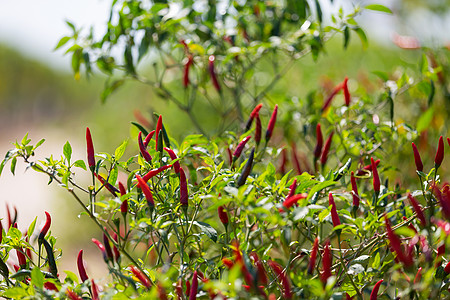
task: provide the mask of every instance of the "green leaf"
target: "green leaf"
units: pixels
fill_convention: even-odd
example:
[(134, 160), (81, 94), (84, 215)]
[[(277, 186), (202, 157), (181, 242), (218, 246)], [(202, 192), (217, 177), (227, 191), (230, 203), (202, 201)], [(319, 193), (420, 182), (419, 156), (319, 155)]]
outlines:
[(78, 285), (78, 276), (74, 273), (70, 271), (64, 271), (64, 272), (66, 275), (66, 277), (64, 281), (65, 283), (69, 282), (70, 283), (77, 283)]
[(118, 174), (118, 168), (116, 164), (115, 166), (111, 171), (109, 175), (108, 182), (113, 185), (115, 185), (117, 180)]
[(53, 50), (55, 51), (56, 50), (60, 48), (66, 44), (71, 38), (72, 37), (65, 36), (64, 37), (60, 39), (58, 43)]
[(365, 33), (361, 28), (358, 27), (352, 30), (356, 31), (355, 32), (359, 37), (363, 46), (363, 49), (366, 49), (368, 46), (368, 41), (367, 37)]
[(383, 5), (377, 4), (371, 4), (366, 6), (363, 8), (374, 11), (382, 12), (390, 14), (392, 14), (392, 11), (387, 7)]
[(128, 144), (128, 140), (124, 140), (126, 141), (123, 141), (121, 145), (117, 148), (116, 147), (115, 154), (115, 156), (114, 154), (116, 160), (119, 160), (123, 155), (125, 151)]
[(85, 162), (82, 160), (77, 160), (76, 162), (75, 160), (74, 166), (77, 167), (81, 168), (85, 170), (87, 170)]
[(31, 280), (33, 284), (40, 288), (43, 288), (44, 282), (44, 276), (41, 271), (38, 267), (35, 267), (31, 272)]
[(37, 143), (36, 144), (32, 149), (33, 150), (37, 149), (38, 147), (42, 145), (45, 141), (45, 139), (42, 139)]
[(387, 73), (386, 72), (378, 71), (372, 71), (371, 73), (375, 75), (384, 81), (388, 81), (389, 79), (389, 77)]
[(107, 82), (106, 80), (104, 89), (101, 94), (101, 100), (103, 104), (109, 96), (125, 83), (125, 80), (123, 79), (119, 79), (121, 80), (115, 80), (110, 84), (108, 80)]
[(14, 176), (15, 174), (15, 170), (17, 161), (17, 157), (13, 157), (11, 164), (11, 172)]
[(431, 107), (425, 111), (419, 118), (416, 125), (416, 129), (418, 133), (421, 133), (428, 128), (431, 123), (432, 119), (433, 119), (434, 111), (433, 107)]
[(308, 194), (307, 200), (311, 199), (311, 198), (315, 193), (320, 191), (328, 187), (335, 185), (336, 183), (335, 181), (329, 180), (330, 181), (325, 181), (318, 184), (311, 188), (311, 189)]
[(67, 161), (70, 166), (70, 162), (72, 153), (72, 148), (69, 142), (67, 141), (64, 146), (63, 149), (63, 154)]
[(21, 287), (11, 287), (13, 288), (9, 288), (4, 292), (1, 295), (6, 298), (17, 299), (22, 299), (27, 298), (28, 295), (29, 297), (29, 294), (25, 288)]
[(31, 237), (34, 231), (36, 222), (37, 221), (37, 217), (35, 217), (35, 218), (31, 224), (30, 225), (27, 232), (27, 236), (30, 237)]
[(197, 226), (201, 231), (204, 234), (209, 237), (212, 241), (217, 242), (217, 231), (210, 225), (206, 223), (197, 221), (193, 221), (195, 222), (193, 224)]

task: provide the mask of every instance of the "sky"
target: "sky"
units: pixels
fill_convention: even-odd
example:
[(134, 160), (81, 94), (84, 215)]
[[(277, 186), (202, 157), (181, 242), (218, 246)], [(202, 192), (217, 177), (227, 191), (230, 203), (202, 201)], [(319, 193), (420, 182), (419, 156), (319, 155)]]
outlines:
[(69, 69), (69, 57), (63, 57), (63, 51), (52, 52), (59, 39), (70, 32), (70, 28), (65, 24), (65, 20), (71, 21), (78, 26), (83, 26), (88, 27), (93, 24), (100, 35), (108, 17), (111, 0), (63, 0), (0, 0), (0, 43), (4, 43), (17, 49), (28, 56), (41, 60), (55, 68), (64, 69)]

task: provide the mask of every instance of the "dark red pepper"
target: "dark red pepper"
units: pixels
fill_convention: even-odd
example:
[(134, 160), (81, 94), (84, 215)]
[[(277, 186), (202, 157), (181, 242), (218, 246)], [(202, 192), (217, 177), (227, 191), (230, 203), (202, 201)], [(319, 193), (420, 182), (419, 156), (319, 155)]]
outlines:
[(297, 179), (295, 178), (289, 188), (289, 192), (286, 198), (287, 199), (295, 195), (296, 190), (297, 186)]
[(215, 60), (215, 56), (214, 55), (210, 55), (208, 60), (209, 60), (208, 68), (213, 85), (216, 90), (220, 93), (221, 93), (221, 87), (218, 81), (217, 76), (215, 70), (214, 64)]
[(252, 123), (255, 117), (256, 118), (259, 114), (259, 112), (263, 105), (262, 104), (258, 104), (253, 110), (250, 115), (250, 116), (245, 126), (245, 131), (246, 133), (249, 129), (250, 130)]
[(314, 152), (314, 162), (321, 156), (323, 144), (323, 137), (320, 123), (318, 123), (316, 127), (316, 146)]
[(144, 145), (142, 138), (142, 132), (139, 132), (138, 139), (138, 143), (140, 151), (141, 154), (144, 159), (149, 163), (151, 163), (152, 159), (151, 155), (149, 153)]
[(383, 279), (382, 279), (378, 281), (375, 285), (370, 295), (370, 300), (377, 300), (378, 292), (381, 285), (383, 281)]
[(73, 291), (69, 289), (67, 289), (66, 293), (69, 299), (74, 300), (84, 300), (79, 296)]
[(332, 262), (332, 258), (330, 246), (330, 242), (327, 240), (325, 244), (322, 261), (322, 266), (323, 270), (321, 275), (320, 278), (324, 286), (326, 285), (328, 278), (332, 276), (331, 270)]
[[(114, 258), (117, 263), (119, 263), (120, 259), (120, 252), (116, 246), (114, 244), (113, 247)], [(112, 235), (112, 237), (117, 244), (118, 242), (118, 235), (114, 232)]]
[(388, 238), (390, 242), (391, 249), (395, 252), (399, 261), (403, 263), (403, 265), (407, 268), (413, 265), (413, 260), (412, 256), (407, 255), (404, 253), (400, 238), (396, 235), (392, 229), (391, 224), (388, 218), (386, 217), (385, 216), (386, 229)]
[(229, 222), (228, 215), (224, 206), (219, 206), (218, 209), (218, 214), (219, 218), (226, 228)]
[(321, 110), (322, 112), (326, 110), (330, 105), (333, 99), (342, 88), (342, 83), (339, 84), (333, 88), (332, 92), (328, 97), (324, 103)]
[(51, 217), (49, 213), (47, 212), (45, 212), (46, 216), (46, 221), (43, 227), (40, 232), (39, 236), (38, 237), (39, 244), (41, 244), (49, 229), (51, 224)]
[(180, 182), (180, 204), (183, 206), (187, 207), (188, 205), (188, 196), (187, 179), (184, 171), (181, 167), (180, 170), (179, 176)]
[(356, 211), (359, 207), (360, 202), (360, 198), (358, 192), (358, 188), (356, 183), (356, 179), (354, 175), (354, 173), (352, 170), (351, 175), (352, 195), (353, 199), (353, 206)]
[(288, 278), (282, 268), (279, 264), (271, 260), (267, 260), (269, 265), (273, 271), (277, 276), (277, 280), (280, 279), (284, 289), (283, 294), (283, 298), (286, 299), (291, 299), (293, 295), (291, 288), (291, 286)]
[[(111, 247), (110, 242), (108, 238), (105, 233), (104, 231), (103, 233), (103, 241), (106, 253), (108, 260), (109, 261), (113, 261), (114, 259)], [(104, 229), (105, 230), (107, 230), (105, 226)]]
[(82, 256), (83, 254), (83, 250), (80, 250), (78, 255), (77, 258), (77, 266), (81, 281), (82, 282), (84, 282), (89, 279), (88, 275), (87, 275)]
[(190, 82), (189, 77), (189, 71), (191, 66), (193, 62), (193, 57), (194, 56), (190, 55), (185, 65), (184, 66), (183, 83), (184, 88), (187, 88)]
[(136, 278), (140, 281), (142, 285), (148, 289), (150, 289), (152, 285), (148, 278), (142, 273), (139, 269), (132, 265), (131, 267), (130, 265), (130, 270)]
[[(164, 148), (164, 149), (169, 155), (172, 160), (176, 160), (178, 158), (174, 151), (172, 149), (165, 147)], [(173, 167), (176, 174), (177, 172), (177, 175), (180, 171), (180, 164), (178, 160), (177, 162), (173, 163)]]
[(371, 162), (373, 177), (373, 187), (377, 195), (379, 194), (380, 190), (380, 180), (379, 175), (377, 170), (377, 166), (373, 158), (371, 156)]
[(316, 237), (314, 242), (310, 257), (310, 259), (308, 265), (307, 273), (310, 275), (312, 275), (315, 267), (316, 260), (318, 249), (319, 244), (319, 240), (318, 237)]
[(435, 166), (436, 170), (441, 164), (443, 160), (444, 156), (444, 147), (443, 138), (444, 137), (440, 136), (438, 144), (438, 147), (435, 158)]
[(253, 260), (257, 270), (257, 274), (258, 282), (263, 285), (266, 286), (268, 283), (267, 275), (264, 267), (262, 262), (256, 252), (254, 252), (254, 251), (250, 253), (250, 256)]
[[(123, 215), (125, 216), (127, 214), (128, 210), (128, 203), (127, 199), (124, 199), (120, 206), (120, 210)], [(127, 194), (126, 190), (123, 184), (119, 181), (119, 189), (121, 196), (123, 196)]]
[(334, 132), (333, 130), (327, 139), (323, 148), (322, 154), (320, 160), (322, 166), (324, 166), (325, 165), (327, 161), (330, 148)]
[(88, 165), (92, 173), (93, 172), (95, 171), (95, 158), (94, 149), (90, 130), (87, 126), (86, 131), (86, 137), (87, 149), (87, 153)]
[(425, 227), (427, 226), (427, 222), (424, 214), (421, 207), (420, 206), (415, 198), (409, 193), (407, 194), (408, 198), (416, 213), (417, 217), (420, 221), (423, 227)]
[(108, 258), (105, 247), (104, 246), (101, 242), (94, 238), (92, 238), (92, 242), (98, 247), (102, 254), (103, 258), (105, 262), (108, 262)]
[(240, 156), (245, 146), (249, 140), (250, 140), (251, 136), (247, 136), (238, 144), (233, 154), (234, 158), (233, 157), (233, 161), (236, 161)]
[(119, 190), (109, 183), (100, 175), (96, 173), (94, 173), (95, 176), (106, 189), (115, 197), (116, 197), (119, 192), (120, 194)]
[(345, 77), (345, 78), (342, 84), (343, 88), (344, 97), (345, 101), (345, 105), (348, 106), (350, 105), (351, 97), (348, 88), (348, 77)]
[(190, 289), (189, 300), (193, 300), (197, 299), (197, 295), (198, 285), (198, 272), (196, 271), (194, 271), (191, 288)]
[(254, 157), (255, 148), (253, 146), (253, 148), (245, 165), (239, 178), (238, 177), (237, 186), (239, 187), (245, 184), (246, 180), (250, 173), (252, 169)]
[(331, 207), (331, 214), (333, 226), (335, 227), (341, 224), (337, 211), (336, 206), (332, 193), (330, 191), (329, 196), (329, 204)]
[(163, 124), (162, 121), (162, 115), (159, 115), (156, 127), (155, 136), (155, 150), (158, 150), (158, 145), (160, 130), (161, 132)]
[(147, 148), (148, 145), (150, 141), (155, 133), (155, 130), (154, 130), (150, 132), (149, 132), (147, 136), (145, 138), (143, 142), (144, 147)]
[(414, 158), (417, 170), (422, 172), (423, 170), (423, 164), (418, 150), (414, 142), (412, 142), (412, 146), (413, 150)]
[(268, 125), (266, 132), (265, 139), (267, 144), (270, 139), (272, 135), (275, 125), (277, 117), (278, 105), (276, 104), (273, 111), (270, 119)]
[(94, 279), (91, 279), (92, 296), (92, 300), (97, 300), (101, 299), (99, 298), (99, 294), (98, 287), (95, 282)]

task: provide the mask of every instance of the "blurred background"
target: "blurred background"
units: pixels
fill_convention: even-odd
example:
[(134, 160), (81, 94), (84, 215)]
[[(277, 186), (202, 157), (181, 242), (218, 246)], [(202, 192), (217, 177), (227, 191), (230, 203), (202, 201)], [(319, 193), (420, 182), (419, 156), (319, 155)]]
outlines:
[[(90, 127), (97, 152), (111, 152), (127, 137), (136, 133), (129, 123), (135, 120), (136, 111), (148, 116), (150, 111), (156, 111), (165, 115), (165, 123), (170, 132), (182, 133), (188, 131), (187, 120), (171, 103), (163, 102), (149, 87), (129, 82), (125, 87), (110, 97), (106, 104), (101, 104), (100, 98), (105, 78), (100, 75), (75, 80), (70, 67), (70, 58), (65, 56), (63, 51), (53, 51), (59, 39), (70, 32), (65, 19), (85, 28), (94, 25), (96, 35), (104, 32), (111, 1), (89, 0), (54, 0), (38, 1), (25, 0), (21, 1), (1, 1), (0, 18), (0, 156), (12, 147), (10, 142), (21, 139), (28, 132), (31, 139), (35, 142), (42, 138), (47, 140), (37, 152), (38, 159), (51, 154), (60, 157), (65, 140), (71, 142), (75, 159), (85, 159), (85, 127)], [(367, 11), (357, 19), (368, 34), (369, 46), (364, 50), (358, 38), (353, 38), (347, 50), (343, 50), (341, 36), (327, 43), (327, 55), (321, 56), (315, 63), (310, 56), (298, 61), (285, 80), (274, 88), (303, 99), (313, 89), (317, 89), (326, 79), (338, 82), (347, 76), (360, 82), (377, 79), (373, 71), (395, 72), (400, 65), (403, 69), (416, 69), (422, 54), (419, 50), (406, 50), (398, 48), (392, 41), (395, 34), (415, 36), (424, 45), (439, 47), (450, 43), (449, 30), (450, 26), (449, 1), (444, 0), (424, 1), (374, 1), (389, 7), (395, 13), (391, 15)], [(93, 237), (100, 238), (85, 216), (77, 217), (80, 210), (72, 198), (55, 184), (47, 186), (48, 178), (33, 172), (26, 172), (24, 164), (18, 162), (15, 177), (10, 174), (8, 165), (0, 178), (0, 217), (6, 217), (6, 206), (17, 207), (19, 229), (24, 231), (37, 215), (37, 224), (42, 225), (45, 218), (44, 211), (50, 212), (53, 219), (52, 230), (64, 254), (59, 270), (76, 270), (76, 255), (82, 247), (85, 251), (85, 260), (89, 262), (99, 261), (99, 253), (89, 240)], [(335, 0), (327, 9), (332, 10), (342, 5), (350, 8), (355, 3)], [(95, 276), (106, 275), (106, 269), (101, 264), (89, 271)], [(368, 2), (356, 1), (361, 5)], [(129, 147), (135, 147), (133, 142)]]

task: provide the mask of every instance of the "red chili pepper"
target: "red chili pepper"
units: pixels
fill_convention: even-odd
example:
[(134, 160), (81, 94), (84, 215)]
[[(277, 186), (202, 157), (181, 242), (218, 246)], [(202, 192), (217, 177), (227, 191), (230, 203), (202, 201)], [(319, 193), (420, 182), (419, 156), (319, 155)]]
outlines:
[(425, 216), (420, 206), (415, 198), (409, 193), (407, 194), (408, 198), (415, 211), (417, 215), (417, 217), (420, 221), (423, 227), (426, 227), (427, 224)]
[(330, 148), (332, 140), (333, 134), (334, 136), (334, 132), (333, 130), (327, 139), (324, 146), (321, 157), (320, 156), (320, 161), (323, 167), (325, 165), (327, 161)]
[(233, 161), (237, 160), (240, 156), (247, 142), (250, 140), (251, 136), (247, 136), (238, 144), (233, 154), (234, 158), (233, 157)]
[(184, 171), (181, 167), (180, 169), (179, 177), (180, 181), (180, 204), (187, 207), (188, 205), (188, 194), (187, 179)]
[(69, 298), (69, 299), (74, 300), (84, 300), (74, 292), (72, 290), (68, 289), (67, 289), (66, 293)]
[(102, 253), (103, 258), (105, 262), (108, 262), (108, 259), (105, 247), (101, 242), (94, 238), (92, 238), (92, 242), (97, 246)]
[(350, 297), (350, 296), (347, 292), (346, 294), (346, 300), (352, 300), (353, 298), (354, 297)]
[[(116, 246), (114, 245), (113, 244), (113, 248), (114, 258), (117, 263), (118, 263), (120, 259), (120, 252)], [(112, 237), (117, 244), (118, 242), (118, 237), (116, 233), (114, 232), (112, 236)]]
[(139, 132), (138, 139), (138, 143), (140, 151), (141, 154), (144, 159), (149, 163), (151, 163), (152, 159), (151, 155), (149, 153), (145, 148), (142, 138), (142, 132)]
[(252, 252), (251, 251), (250, 256), (253, 260), (257, 270), (257, 276), (259, 283), (265, 286), (268, 284), (268, 281), (266, 272), (262, 262), (256, 252)]
[(296, 146), (294, 142), (293, 141), (291, 145), (292, 149), (292, 158), (294, 167), (298, 175), (301, 175), (302, 173), (302, 171), (300, 163), (297, 155)]
[(444, 270), (446, 274), (450, 274), (450, 262), (448, 262), (444, 268)]
[(289, 193), (286, 198), (287, 199), (295, 195), (296, 190), (297, 186), (297, 179), (295, 178), (292, 184), (291, 184), (289, 189), (290, 189)]
[[(367, 172), (365, 171), (370, 171), (371, 173), (372, 169), (372, 164), (371, 164), (364, 166), (362, 169), (358, 170), (357, 175), (357, 176), (361, 176), (366, 174)], [(380, 162), (380, 159), (379, 159), (375, 161), (375, 165), (378, 166)]]
[(109, 183), (100, 175), (96, 173), (94, 173), (95, 176), (100, 182), (112, 195), (116, 197), (119, 192), (120, 194), (119, 190)]
[(278, 209), (281, 213), (284, 209), (284, 211), (288, 211), (290, 207), (292, 207), (295, 203), (296, 205), (298, 201), (302, 199), (306, 199), (307, 198), (307, 194), (305, 193), (300, 193), (302, 194), (297, 194), (291, 197), (286, 199), (283, 203), (283, 208)]
[(189, 296), (190, 292), (191, 285), (189, 281), (186, 281), (186, 296)]
[[(126, 198), (122, 203), (121, 202), (120, 209), (121, 213), (125, 216), (127, 214), (128, 210), (128, 202)], [(126, 190), (123, 184), (119, 181), (119, 189), (121, 196), (126, 195)]]
[(189, 300), (193, 300), (197, 299), (198, 281), (198, 275), (197, 277), (198, 272), (196, 271), (194, 271), (192, 282), (192, 283), (189, 296)]
[(86, 131), (86, 136), (87, 150), (87, 154), (88, 164), (91, 171), (92, 172), (96, 171), (95, 170), (95, 160), (94, 149), (90, 130), (87, 126)]
[(83, 250), (80, 250), (78, 255), (77, 258), (77, 266), (81, 281), (84, 282), (89, 279), (88, 275), (87, 275), (82, 256), (83, 254)]
[(342, 88), (342, 83), (339, 84), (333, 88), (332, 92), (328, 97), (324, 103), (321, 110), (322, 112), (326, 110), (330, 105), (333, 99), (337, 94), (343, 87)]
[(239, 247), (239, 242), (235, 239), (232, 243), (233, 247), (232, 249), (235, 257), (236, 264), (240, 265), (241, 269), (241, 272), (244, 277), (244, 282), (245, 280), (246, 284), (252, 287), (254, 286), (254, 282), (253, 277), (248, 270), (244, 261), (243, 256)]
[(335, 202), (333, 196), (331, 192), (329, 194), (329, 205), (332, 206), (331, 209), (331, 214), (333, 226), (335, 227), (341, 224), (336, 208)]
[(252, 123), (255, 117), (256, 118), (259, 114), (259, 112), (263, 105), (262, 104), (258, 104), (253, 110), (250, 115), (250, 116), (245, 126), (245, 131), (246, 133), (249, 129), (250, 130)]
[(145, 138), (143, 142), (144, 147), (147, 148), (148, 145), (150, 141), (155, 133), (155, 130), (154, 130), (150, 132), (149, 132), (147, 136)]
[(193, 58), (192, 55), (190, 55), (184, 67), (183, 84), (184, 88), (187, 88), (190, 82), (189, 78), (189, 74), (190, 66), (191, 66), (193, 62)]
[[(103, 240), (106, 253), (108, 260), (109, 261), (113, 261), (114, 259), (111, 247), (110, 242), (108, 238), (104, 232), (103, 233)], [(105, 230), (107, 230), (105, 226), (104, 229)]]
[(228, 269), (230, 269), (234, 266), (234, 262), (230, 259), (228, 258), (224, 258), (223, 257), (222, 262)]
[(309, 262), (307, 272), (310, 275), (314, 274), (313, 273), (316, 261), (317, 253), (318, 252), (319, 240), (317, 236), (316, 239), (315, 239), (311, 253)]
[(0, 244), (2, 244), (3, 230), (3, 226), (1, 220), (0, 221)]
[(350, 105), (351, 97), (348, 88), (348, 77), (345, 77), (345, 78), (342, 84), (343, 88), (345, 103), (346, 106), (348, 106)]
[(358, 192), (358, 188), (356, 183), (356, 179), (354, 175), (354, 173), (352, 170), (351, 175), (352, 195), (353, 199), (353, 206), (356, 210), (359, 208), (360, 200)]
[(130, 265), (130, 270), (133, 274), (141, 283), (142, 284), (148, 289), (150, 289), (152, 285), (148, 278), (142, 273), (139, 269), (132, 265), (131, 267)]
[(450, 138), (447, 138), (447, 141), (450, 147)]
[(59, 290), (55, 284), (51, 282), (48, 281), (44, 283), (44, 288), (48, 290), (52, 290), (58, 292), (59, 292)]
[(273, 112), (269, 121), (265, 137), (265, 138), (267, 144), (272, 135), (275, 125), (277, 117), (278, 105), (276, 104), (274, 108)]
[(163, 126), (162, 119), (162, 115), (159, 115), (156, 127), (155, 136), (155, 150), (158, 150), (158, 144), (160, 131), (161, 131)]
[(261, 140), (262, 128), (261, 121), (258, 113), (256, 116), (255, 134), (255, 141), (257, 146), (259, 146)]
[(51, 223), (51, 217), (49, 213), (47, 212), (45, 212), (46, 216), (46, 221), (41, 231), (40, 232), (38, 239), (39, 243), (42, 243), (42, 241), (46, 235), (50, 227)]
[(149, 187), (145, 181), (138, 175), (136, 173), (136, 177), (138, 181), (138, 186), (140, 187), (144, 194), (146, 198), (148, 206), (151, 208), (149, 209), (153, 209), (154, 205), (155, 205), (152, 194)]
[(180, 280), (182, 279), (178, 280), (176, 285), (175, 287), (175, 291), (177, 296), (177, 300), (180, 300), (184, 299), (183, 295), (182, 280)]
[(172, 167), (171, 163), (170, 165), (166, 165), (156, 169), (151, 170), (143, 176), (142, 177), (145, 182), (148, 182), (151, 178), (168, 169)]
[(126, 190), (125, 186), (119, 181), (119, 189), (121, 196), (125, 195), (127, 193)]
[(320, 278), (324, 286), (326, 285), (328, 278), (332, 276), (331, 270), (332, 262), (332, 258), (330, 246), (330, 242), (327, 240), (325, 244), (323, 255), (322, 263), (323, 271)]
[(227, 226), (229, 222), (228, 215), (224, 206), (219, 206), (218, 208), (218, 212), (219, 218), (224, 225)]
[(277, 276), (277, 280), (280, 279), (284, 289), (283, 293), (283, 297), (286, 299), (291, 299), (293, 295), (290, 284), (289, 280), (282, 268), (279, 264), (271, 260), (267, 260), (269, 261), (267, 262), (273, 271)]
[(413, 282), (414, 284), (419, 283), (421, 279), (421, 275), (422, 267), (419, 267), (419, 268), (415, 276), (414, 282)]
[(439, 190), (438, 186), (434, 184), (433, 186), (432, 184), (432, 189), (442, 208), (442, 212), (445, 218), (450, 219), (450, 199), (444, 192), (444, 194)]
[(248, 177), (251, 171), (253, 164), (253, 163), (255, 148), (253, 147), (246, 164), (245, 165), (239, 178), (238, 177), (237, 186), (239, 187), (245, 184), (246, 180)]
[(98, 287), (95, 282), (94, 279), (91, 279), (92, 296), (92, 300), (97, 300), (101, 299), (99, 298), (99, 294)]
[(159, 282), (157, 286), (158, 298), (160, 300), (168, 300), (166, 291), (162, 285)]
[(377, 195), (379, 194), (380, 190), (380, 180), (377, 169), (377, 166), (373, 158), (371, 156), (371, 162), (373, 177), (373, 187)]
[(377, 298), (378, 292), (381, 285), (383, 281), (383, 279), (382, 279), (378, 281), (375, 285), (370, 295), (370, 300), (376, 300)]
[(435, 168), (438, 168), (441, 164), (443, 160), (444, 156), (444, 147), (443, 138), (444, 137), (440, 136), (438, 144), (438, 147), (435, 158)]
[(422, 172), (423, 170), (423, 164), (418, 150), (414, 142), (412, 142), (412, 146), (413, 150), (414, 158), (417, 170)]
[(215, 60), (215, 56), (214, 55), (210, 55), (212, 56), (209, 56), (209, 63), (208, 68), (213, 85), (216, 90), (220, 93), (221, 93), (221, 87), (218, 81), (217, 76), (215, 70), (214, 64)]
[(408, 268), (409, 267), (413, 264), (413, 258), (410, 256), (406, 255), (403, 251), (401, 241), (399, 237), (395, 234), (391, 227), (391, 225), (389, 220), (385, 215), (385, 220), (387, 233), (391, 248), (396, 254), (398, 259), (404, 266)]
[[(168, 154), (172, 160), (176, 160), (178, 158), (174, 151), (172, 149), (165, 147), (164, 148), (164, 149)], [(173, 167), (176, 174), (177, 172), (177, 175), (180, 171), (180, 164), (178, 160), (177, 162), (173, 163)]]
[(315, 161), (321, 156), (323, 143), (323, 137), (320, 123), (318, 123), (316, 127), (316, 146), (314, 152), (314, 161)]
[(27, 262), (26, 257), (23, 251), (23, 248), (19, 248), (15, 250), (17, 251), (16, 252), (20, 268), (21, 269), (25, 269), (26, 267)]
[(283, 176), (286, 172), (287, 154), (287, 150), (288, 149), (284, 148), (283, 149), (281, 152), (281, 161), (279, 169), (279, 174), (280, 172)]

